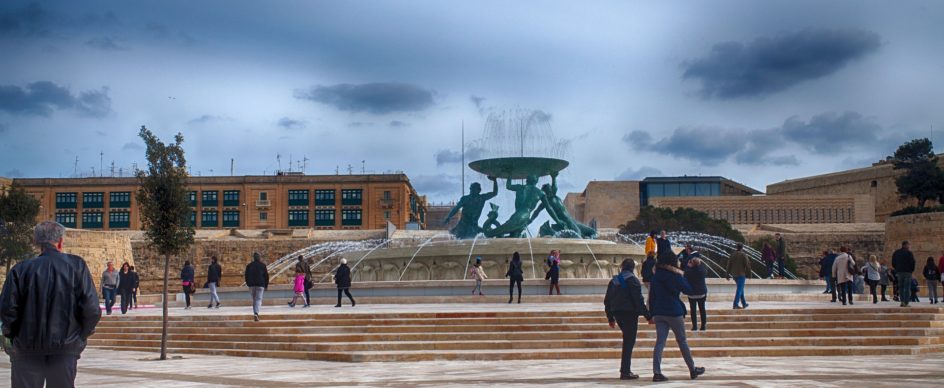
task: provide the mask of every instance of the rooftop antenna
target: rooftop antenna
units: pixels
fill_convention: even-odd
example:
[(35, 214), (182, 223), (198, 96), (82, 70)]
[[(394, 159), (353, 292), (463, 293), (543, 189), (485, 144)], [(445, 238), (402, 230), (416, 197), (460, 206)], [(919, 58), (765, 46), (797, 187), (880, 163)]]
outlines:
[(74, 177), (78, 177), (78, 174), (77, 165), (79, 161), (79, 160), (78, 156), (75, 157), (74, 166)]
[(461, 162), (460, 166), (461, 170), (461, 187), (460, 189), (462, 197), (465, 195), (465, 176), (464, 174), (465, 170), (465, 166), (464, 129), (464, 120), (462, 120), (461, 127)]
[(339, 166), (336, 165), (336, 175), (339, 175)]
[(353, 173), (353, 169), (351, 164), (348, 164), (348, 169), (349, 175), (352, 175)]
[(277, 154), (278, 167), (278, 171), (281, 171), (281, 155), (279, 154)]
[(291, 153), (290, 152), (289, 165), (289, 172), (291, 172), (293, 168), (293, 158)]
[(103, 151), (100, 151), (100, 167), (99, 172), (102, 177), (103, 175), (103, 155), (104, 155)]
[(310, 159), (306, 158), (308, 157), (306, 155), (303, 159), (303, 161), (302, 172), (305, 173), (307, 168), (307, 164)]
[(110, 171), (111, 177), (115, 177), (115, 162), (113, 161), (111, 162)]
[(367, 161), (363, 160), (362, 161), (362, 174), (366, 174), (366, 167), (365, 162)]
[(119, 175), (119, 177), (123, 177), (123, 168), (119, 167), (118, 173)]
[(134, 173), (137, 174), (137, 170), (138, 171), (136, 162), (133, 162), (132, 164), (132, 168)]
[(233, 176), (234, 174), (234, 158), (231, 158), (230, 175)]

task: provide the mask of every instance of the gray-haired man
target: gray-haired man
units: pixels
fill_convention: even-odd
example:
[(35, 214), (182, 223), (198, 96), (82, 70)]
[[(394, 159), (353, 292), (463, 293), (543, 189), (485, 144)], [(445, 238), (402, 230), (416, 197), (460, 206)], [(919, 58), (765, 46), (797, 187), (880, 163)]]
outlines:
[(101, 316), (98, 296), (89, 270), (82, 257), (61, 253), (65, 228), (56, 222), (45, 221), (34, 228), (34, 241), (43, 251), (38, 257), (21, 262), (11, 269), (0, 294), (0, 320), (2, 324), (2, 334), (12, 340), (11, 359), (11, 373), (12, 387), (73, 387), (78, 359)]

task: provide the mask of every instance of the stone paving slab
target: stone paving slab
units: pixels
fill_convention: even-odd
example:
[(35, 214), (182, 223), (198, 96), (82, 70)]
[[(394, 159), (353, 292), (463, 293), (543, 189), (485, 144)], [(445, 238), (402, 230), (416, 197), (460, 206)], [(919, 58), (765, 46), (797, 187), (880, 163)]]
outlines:
[[(381, 387), (440, 387), (455, 386), (478, 387), (516, 387), (539, 386), (569, 387), (658, 385), (664, 387), (693, 386), (680, 359), (664, 360), (663, 371), (672, 381), (656, 384), (651, 382), (651, 360), (644, 358), (634, 359), (634, 371), (642, 375), (642, 379), (634, 382), (622, 382), (614, 378), (618, 375), (618, 361), (612, 360), (543, 361), (453, 361), (345, 364), (315, 361), (192, 355), (168, 361), (154, 361), (156, 353), (113, 351), (90, 349), (85, 352), (79, 363), (77, 386), (118, 387), (132, 386), (139, 387), (321, 387), (350, 386)], [(939, 386), (944, 376), (944, 354), (915, 356), (813, 357), (766, 358), (762, 357), (718, 358), (696, 359), (696, 363), (707, 368), (707, 374), (696, 381), (701, 386), (773, 387), (862, 387)], [(0, 386), (6, 386), (10, 380), (10, 363), (5, 355), (0, 357)]]

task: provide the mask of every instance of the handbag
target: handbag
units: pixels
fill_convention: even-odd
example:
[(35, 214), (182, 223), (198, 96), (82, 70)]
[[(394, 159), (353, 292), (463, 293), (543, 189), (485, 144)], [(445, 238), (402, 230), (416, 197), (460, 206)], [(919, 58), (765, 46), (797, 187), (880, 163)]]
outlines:
[(313, 288), (313, 282), (309, 279), (305, 279), (304, 284), (304, 288), (307, 290)]

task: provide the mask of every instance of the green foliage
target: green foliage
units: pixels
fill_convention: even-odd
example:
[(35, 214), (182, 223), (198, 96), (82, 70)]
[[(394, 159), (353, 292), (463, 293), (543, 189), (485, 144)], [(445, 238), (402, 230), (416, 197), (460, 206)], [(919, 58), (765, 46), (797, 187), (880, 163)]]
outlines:
[(914, 214), (928, 213), (939, 212), (944, 212), (944, 205), (940, 205), (938, 206), (926, 207), (922, 207), (910, 206), (900, 210), (891, 213), (891, 216), (896, 216)]
[(905, 173), (896, 179), (896, 183), (900, 197), (904, 199), (915, 198), (918, 202), (918, 208), (924, 208), (927, 200), (939, 200), (944, 199), (944, 172), (937, 163), (937, 158), (933, 151), (933, 144), (928, 138), (915, 139), (900, 146), (891, 158), (896, 170), (905, 170)]
[(6, 195), (0, 196), (0, 261), (8, 268), (17, 261), (25, 259), (34, 252), (32, 241), (32, 233), (36, 218), (39, 214), (40, 204), (38, 200), (26, 193), (24, 189), (14, 184)]
[(139, 171), (137, 175), (142, 188), (135, 194), (141, 210), (141, 218), (146, 236), (153, 248), (163, 255), (174, 255), (188, 248), (193, 242), (194, 229), (190, 222), (190, 209), (188, 196), (186, 162), (182, 146), (183, 136), (178, 133), (173, 144), (164, 144), (143, 125), (138, 135), (145, 141), (148, 166), (147, 170)]
[[(776, 239), (772, 236), (764, 236), (750, 243), (751, 247), (760, 252), (763, 252), (763, 247), (765, 243), (769, 244), (776, 252)], [(802, 275), (797, 272), (796, 263), (790, 255), (788, 250), (784, 263), (785, 269), (799, 278)], [(767, 270), (765, 266), (755, 262), (752, 262), (752, 267), (758, 274), (765, 275)]]
[(691, 208), (679, 208), (674, 210), (665, 208), (656, 208), (649, 205), (641, 209), (636, 219), (620, 226), (620, 233), (626, 234), (641, 233), (648, 233), (653, 230), (698, 232), (726, 238), (743, 243), (745, 240), (742, 234), (736, 230), (725, 220), (711, 218), (708, 214)]

